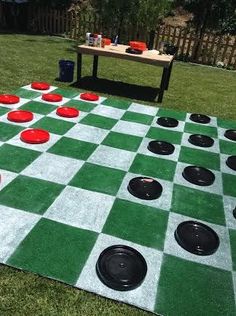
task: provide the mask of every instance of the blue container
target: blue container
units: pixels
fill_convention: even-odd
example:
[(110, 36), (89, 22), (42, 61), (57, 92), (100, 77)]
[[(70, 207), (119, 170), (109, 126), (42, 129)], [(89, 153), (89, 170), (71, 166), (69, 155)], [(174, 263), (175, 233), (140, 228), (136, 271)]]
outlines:
[(59, 80), (63, 82), (71, 82), (73, 81), (74, 73), (74, 67), (75, 63), (73, 61), (67, 60), (59, 60)]

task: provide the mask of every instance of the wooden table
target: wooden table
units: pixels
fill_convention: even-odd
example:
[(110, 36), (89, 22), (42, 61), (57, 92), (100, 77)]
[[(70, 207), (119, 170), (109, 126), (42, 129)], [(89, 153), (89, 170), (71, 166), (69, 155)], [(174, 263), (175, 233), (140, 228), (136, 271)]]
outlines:
[(142, 55), (136, 55), (125, 52), (128, 46), (124, 45), (111, 46), (105, 46), (105, 48), (94, 47), (83, 45), (77, 46), (77, 79), (78, 83), (81, 78), (82, 58), (82, 54), (94, 55), (93, 66), (93, 72), (92, 74), (95, 79), (97, 77), (98, 61), (98, 57), (101, 56), (110, 57), (128, 60), (144, 63), (146, 64), (150, 64), (154, 66), (158, 66), (163, 67), (161, 82), (159, 89), (157, 101), (162, 102), (164, 91), (168, 89), (169, 82), (174, 58), (174, 56), (162, 54), (163, 55), (158, 55), (157, 51), (152, 50), (148, 51), (144, 51)]

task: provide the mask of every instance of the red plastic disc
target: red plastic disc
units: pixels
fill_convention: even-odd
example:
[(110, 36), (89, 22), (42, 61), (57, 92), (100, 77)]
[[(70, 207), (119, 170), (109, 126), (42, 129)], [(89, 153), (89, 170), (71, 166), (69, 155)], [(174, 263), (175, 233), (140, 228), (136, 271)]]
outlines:
[(53, 102), (58, 102), (62, 101), (63, 97), (59, 94), (55, 94), (47, 93), (49, 94), (44, 94), (43, 93), (42, 98), (44, 101)]
[(13, 95), (4, 94), (0, 95), (0, 103), (7, 104), (15, 104), (19, 102), (20, 100), (20, 98), (18, 96), (14, 95)]
[(32, 144), (41, 144), (46, 142), (50, 139), (50, 135), (48, 131), (41, 129), (35, 129), (31, 128), (33, 129), (29, 129), (22, 132), (20, 136), (20, 139), (24, 142)]
[(20, 110), (16, 110), (16, 111), (9, 112), (7, 116), (7, 119), (13, 122), (20, 122), (18, 123), (28, 122), (32, 120), (33, 118), (33, 113), (29, 111)]
[(51, 87), (50, 86), (48, 83), (44, 82), (34, 82), (31, 84), (31, 88), (33, 89), (40, 90), (47, 90)]
[(82, 93), (80, 96), (81, 99), (89, 101), (97, 101), (99, 98), (99, 96), (95, 94), (91, 93)]
[(75, 109), (77, 108), (69, 107), (61, 107), (57, 108), (56, 114), (63, 117), (71, 118), (79, 116), (79, 110)]

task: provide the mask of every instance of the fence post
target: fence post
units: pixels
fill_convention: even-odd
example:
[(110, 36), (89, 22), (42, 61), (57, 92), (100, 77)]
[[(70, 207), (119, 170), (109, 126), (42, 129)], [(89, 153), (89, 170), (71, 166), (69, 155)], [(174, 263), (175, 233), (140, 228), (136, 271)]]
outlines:
[(155, 34), (156, 34), (155, 30), (151, 30), (149, 34), (149, 38), (148, 49), (150, 50), (154, 48), (154, 42)]

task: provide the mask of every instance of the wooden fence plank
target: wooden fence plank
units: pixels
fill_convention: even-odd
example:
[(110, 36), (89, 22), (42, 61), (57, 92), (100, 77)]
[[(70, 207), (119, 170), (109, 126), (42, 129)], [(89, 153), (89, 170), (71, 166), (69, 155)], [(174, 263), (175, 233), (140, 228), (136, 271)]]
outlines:
[[(233, 44), (230, 55), (228, 61), (228, 65), (231, 65), (232, 63), (232, 61), (234, 56), (234, 52), (236, 55), (236, 37), (234, 43), (235, 44)], [(236, 63), (236, 60), (235, 61)]]
[(202, 62), (205, 64), (207, 60), (208, 52), (209, 43), (211, 34), (209, 33), (207, 33), (206, 38), (205, 42), (204, 40), (203, 42), (204, 48), (202, 50), (203, 55), (202, 56)]
[(221, 49), (222, 37), (224, 36), (221, 35), (218, 40), (218, 43), (216, 47), (214, 57), (213, 64), (216, 64), (220, 49)]
[(186, 59), (188, 60), (190, 53), (191, 46), (193, 37), (193, 33), (191, 32), (190, 31), (190, 36), (188, 38), (188, 42), (186, 52)]
[(173, 34), (173, 36), (172, 41), (175, 46), (176, 35), (177, 27), (174, 27)]
[(188, 28), (186, 28), (184, 33), (183, 38), (182, 44), (181, 47), (182, 45), (181, 50), (181, 56), (183, 57), (185, 49), (186, 39), (187, 41), (187, 36), (189, 31)]
[(227, 52), (230, 46), (229, 47), (229, 42), (231, 38), (229, 37), (231, 36), (227, 36), (226, 41), (224, 45), (225, 46), (222, 54), (221, 60), (225, 63), (226, 57)]
[(176, 55), (177, 53), (177, 57), (179, 55), (179, 51), (181, 48), (180, 47), (180, 43), (182, 34), (182, 30), (184, 29), (180, 28), (179, 29), (178, 36), (177, 45), (176, 45), (178, 48)]
[(212, 64), (213, 62), (213, 53), (215, 45), (216, 39), (217, 39), (217, 35), (215, 34), (212, 36), (211, 34), (211, 42), (210, 40), (211, 45), (209, 49), (209, 53), (208, 57), (209, 56), (207, 60), (207, 64)]

